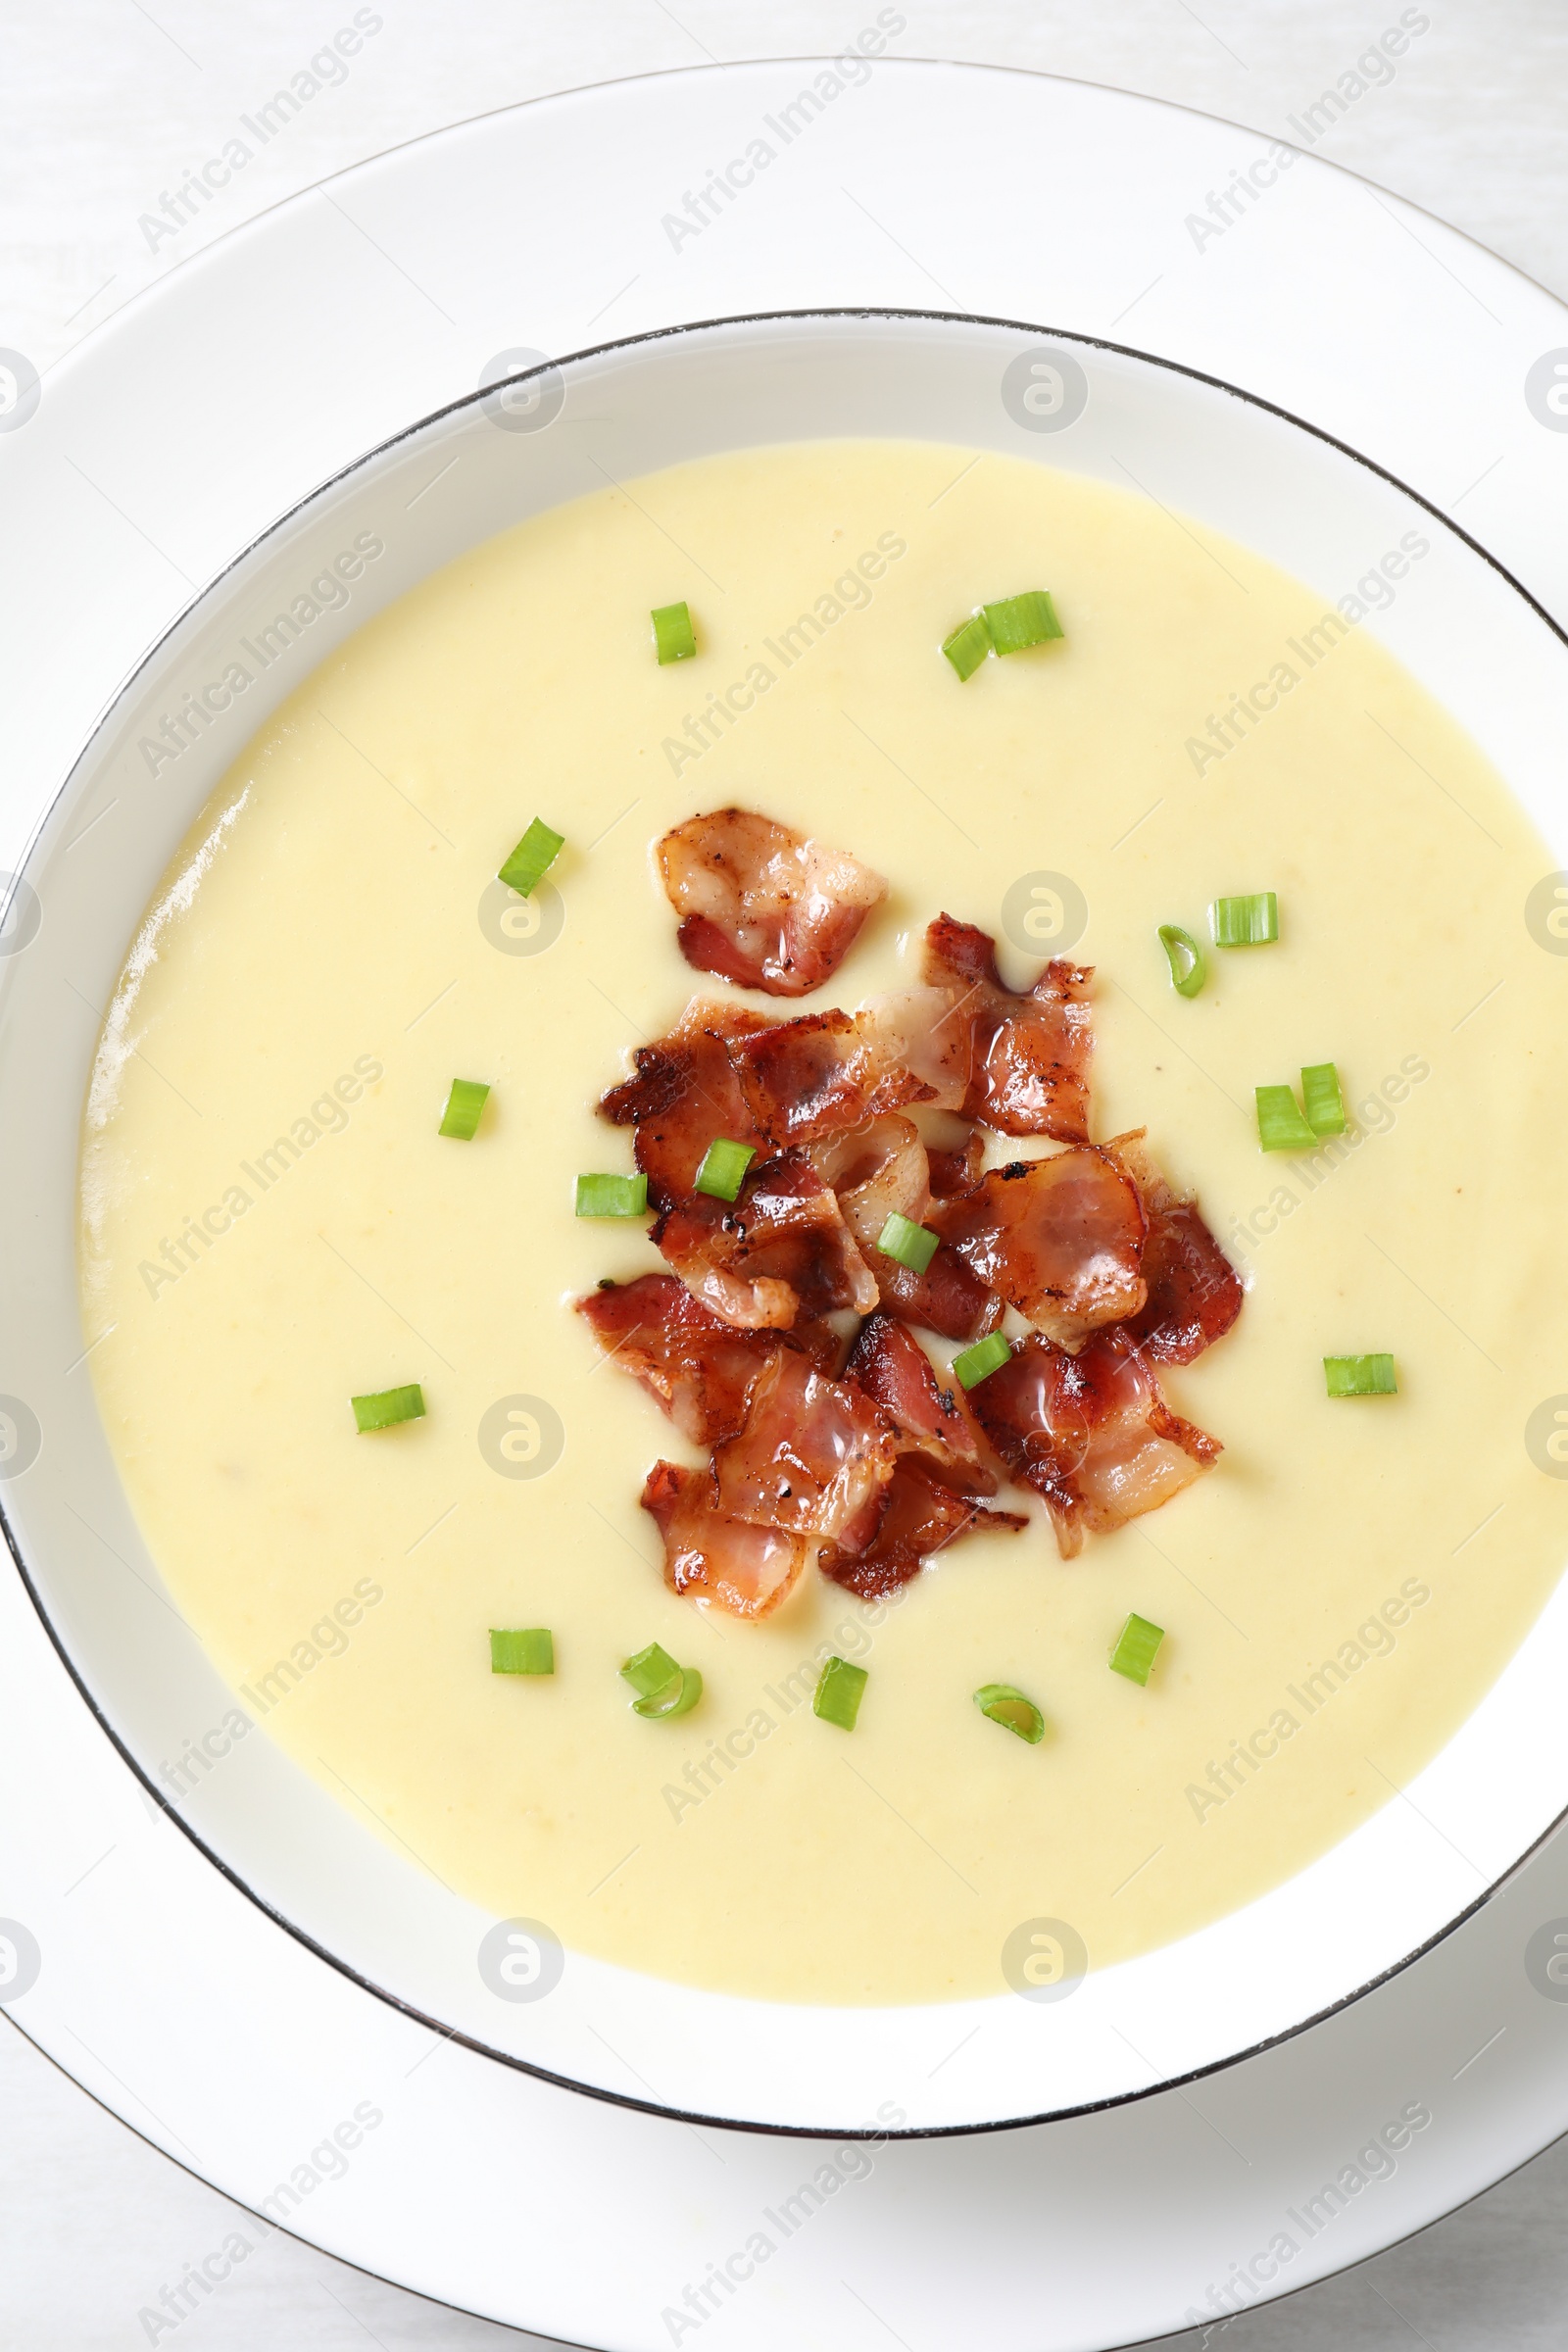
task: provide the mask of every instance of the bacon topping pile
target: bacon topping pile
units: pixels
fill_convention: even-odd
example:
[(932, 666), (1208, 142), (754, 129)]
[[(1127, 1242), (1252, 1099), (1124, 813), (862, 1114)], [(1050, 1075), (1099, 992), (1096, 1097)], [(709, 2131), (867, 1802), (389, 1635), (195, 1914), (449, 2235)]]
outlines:
[[(1090, 969), (1056, 959), (1024, 991), (1005, 986), (989, 934), (941, 914), (926, 932), (922, 984), (860, 1006), (779, 1018), (697, 997), (672, 1033), (635, 1053), (635, 1074), (603, 1097), (604, 1116), (628, 1127), (657, 1215), (651, 1236), (671, 1271), (604, 1285), (578, 1304), (602, 1348), (644, 1387), (688, 1441), (711, 1451), (701, 1468), (656, 1462), (641, 1498), (662, 1537), (667, 1584), (745, 1618), (764, 1617), (794, 1590), (813, 1555), (823, 1575), (866, 1598), (895, 1589), (969, 1529), (1020, 1530), (1025, 1516), (985, 1506), (1009, 1480), (1044, 1500), (1062, 1557), (1169, 1499), (1213, 1464), (1220, 1446), (1165, 1404), (1155, 1366), (1190, 1363), (1237, 1320), (1242, 1286), (1193, 1202), (1172, 1192), (1138, 1131), (1096, 1146), (1089, 1138)], [(688, 961), (776, 995), (801, 995), (834, 970), (886, 884), (852, 859), (759, 816), (733, 808), (678, 826), (658, 848)], [(1009, 1309), (1029, 1327), (1006, 1362), (967, 1393), (934, 1363), (913, 1327), (964, 1345), (997, 1328)], [(696, 1190), (708, 1147), (723, 1138), (755, 1154), (733, 1202)], [(939, 1237), (928, 1267), (918, 1274), (878, 1248), (890, 1214)], [(1059, 1145), (987, 1167), (986, 1132)]]

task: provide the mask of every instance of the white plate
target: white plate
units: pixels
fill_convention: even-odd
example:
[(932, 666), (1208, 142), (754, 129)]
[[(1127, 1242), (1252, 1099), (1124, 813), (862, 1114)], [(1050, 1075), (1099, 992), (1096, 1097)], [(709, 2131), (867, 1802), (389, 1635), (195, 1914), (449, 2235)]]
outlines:
[[(147, 901), (207, 796), (270, 710), (375, 612), (498, 529), (602, 485), (735, 446), (871, 434), (995, 449), (1110, 482), (1149, 484), (1161, 502), (1268, 557), (1333, 604), (1384, 549), (1431, 544), (1397, 600), (1365, 623), (1461, 721), (1568, 858), (1558, 745), (1568, 687), (1568, 644), (1495, 564), (1381, 472), (1250, 399), (1111, 347), (990, 323), (859, 314), (760, 319), (668, 332), (521, 374), (417, 426), (316, 494), (221, 575), (140, 667), (83, 753), (24, 865), (20, 920), (39, 920), (37, 937), (0, 963), (0, 1130), (28, 1139), (0, 1170), (0, 1232), (28, 1235), (26, 1249), (0, 1252), (0, 1310), (14, 1381), (47, 1441), (36, 1466), (7, 1481), (5, 1528), (65, 1655), (122, 1747), (157, 1794), (164, 1762), (216, 1736), (223, 1766), (195, 1781), (178, 1813), (193, 1837), (275, 1917), (362, 1984), (472, 2046), (601, 2095), (710, 2121), (853, 2136), (893, 2105), (911, 2132), (954, 2131), (1063, 2115), (1208, 2071), (1321, 2016), (1432, 1943), (1568, 1809), (1568, 1767), (1554, 1726), (1568, 1590), (1549, 1605), (1482, 1705), (1406, 1791), (1291, 1882), (1173, 1945), (1084, 1976), (1067, 1940), (1062, 1973), (1019, 1997), (999, 1947), (991, 1998), (940, 2005), (836, 2009), (707, 1994), (572, 1952), (517, 1988), (485, 1960), (507, 1929), (449, 1890), (262, 1736), (231, 1742), (221, 1728), (236, 1702), (204, 1656), (143, 1545), (80, 1364), (100, 1336), (79, 1321), (74, 1184), (81, 1106), (96, 1042), (81, 1006), (106, 1002)], [(350, 551), (373, 546), (347, 598), (305, 630), (273, 621)], [(119, 1565), (81, 1541), (84, 1518)]]
[[(669, 78), (495, 119), (348, 176), (333, 192), (371, 242), (308, 198), (181, 273), (49, 382), (37, 416), (1, 448), (40, 623), (14, 640), (28, 688), (11, 745), (13, 856), (112, 686), (198, 579), (366, 442), (472, 386), (489, 358), (521, 342), (564, 351), (586, 340), (584, 285), (632, 284), (617, 325), (827, 300), (923, 303), (934, 268), (974, 307), (1093, 330), (1154, 280), (1135, 315), (1141, 338), (1305, 411), (1442, 498), (1492, 469), (1490, 537), (1537, 581), (1557, 562), (1541, 510), (1565, 447), (1524, 406), (1526, 367), (1568, 337), (1555, 305), (1460, 241), (1304, 160), (1241, 240), (1182, 253), (1182, 212), (1260, 143), (1161, 108), (1012, 76), (890, 67), (819, 123), (747, 202), (678, 253), (658, 250), (664, 189), (732, 151), (801, 84), (800, 68)], [(1179, 2323), (1241, 2261), (1260, 2292), (1304, 2279), (1426, 2219), (1561, 2128), (1559, 2014), (1524, 1974), (1525, 1942), (1557, 1909), (1555, 1851), (1413, 1970), (1311, 2034), (1202, 2085), (1112, 2114), (978, 2142), (885, 2148), (868, 2176), (842, 2157), (807, 2230), (763, 2223), (825, 2153), (705, 2133), (606, 2108), (436, 2042), (286, 1939), (138, 1801), (133, 1784), (80, 1712), (14, 1589), (4, 1594), (4, 1886), (43, 1951), (39, 1976), (12, 2012), (95, 2089), (225, 2188), (255, 2203), (286, 2180), (285, 2216), (332, 2250), (501, 2317), (613, 2344), (668, 2342), (685, 2288), (724, 2262), (745, 2340), (870, 2341), (867, 2304), (909, 2341), (1000, 2323), (1033, 2343), (1111, 2342)], [(1105, 188), (1043, 287), (1029, 239), (955, 240), (956, 188), (1012, 185), (1022, 214), (1031, 159), (1049, 152), (1064, 183)], [(1422, 401), (1423, 368), (1451, 363), (1461, 332), (1415, 258), (1395, 262), (1409, 228), (1496, 314), (1502, 361), (1472, 335), (1447, 408)], [(1286, 2222), (1403, 2104), (1433, 2111), (1390, 2177), (1337, 2191), (1326, 2225)], [(514, 220), (569, 177), (583, 208), (540, 264), (525, 331), (510, 305)], [(322, 2135), (365, 2102), (378, 2117), (339, 2172)], [(1330, 285), (1360, 372), (1313, 320), (1312, 287)], [(775, 2252), (745, 2283), (747, 2236), (774, 2228)], [(422, 325), (424, 302), (466, 321), (462, 335)], [(888, 226), (857, 227), (840, 185)], [(1299, 2242), (1282, 2266), (1269, 2239), (1294, 2229)]]

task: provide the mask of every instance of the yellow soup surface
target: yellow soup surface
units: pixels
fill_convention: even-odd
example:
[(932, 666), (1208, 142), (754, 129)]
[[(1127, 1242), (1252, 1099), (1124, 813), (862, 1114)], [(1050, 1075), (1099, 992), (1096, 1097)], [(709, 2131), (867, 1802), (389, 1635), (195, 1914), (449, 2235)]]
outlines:
[[(1163, 1944), (1277, 1886), (1388, 1802), (1470, 1713), (1527, 1632), (1559, 1573), (1566, 1490), (1533, 1466), (1520, 1436), (1531, 1407), (1561, 1386), (1554, 1115), (1568, 1076), (1553, 979), (1518, 909), (1552, 858), (1479, 750), (1358, 622), (1255, 556), (1134, 495), (1023, 462), (943, 446), (835, 442), (748, 451), (691, 464), (553, 511), (477, 548), (390, 608), (303, 682), (225, 776), (182, 846), (127, 960), (100, 1047), (82, 1132), (83, 1316), (103, 1415), (149, 1550), (250, 1718), (399, 1850), (494, 1914), (545, 1920), (567, 1946), (678, 1981), (783, 2000), (880, 2004), (1000, 1992), (1002, 1944), (1033, 1916), (1071, 1922), (1097, 1966)], [(574, 1175), (632, 1165), (595, 1102), (704, 984), (683, 962), (650, 851), (669, 825), (734, 801), (847, 848), (890, 878), (890, 895), (809, 1010), (907, 984), (939, 908), (997, 932), (1014, 985), (1061, 945), (1095, 967), (1094, 1135), (1140, 1126), (1246, 1276), (1238, 1326), (1164, 1391), (1226, 1450), (1188, 1493), (1062, 1564), (1039, 1504), (1025, 1533), (965, 1538), (889, 1603), (867, 1607), (814, 1572), (760, 1625), (713, 1614), (667, 1592), (640, 1487), (654, 1458), (699, 1459), (569, 1309), (597, 1281), (658, 1266), (642, 1225), (574, 1220)], [(1065, 641), (986, 664), (961, 686), (937, 647), (973, 606), (1037, 586), (1054, 591)], [(1335, 1061), (1352, 1125), (1311, 1154), (1260, 1153), (1252, 1089)], [(1170, 921), (1202, 938), (1216, 894), (1276, 891), (1279, 943), (1210, 955), (1203, 993), (1175, 995), (1155, 930)], [(702, 1704), (672, 1723), (639, 1720), (617, 1667), (652, 1641), (705, 1677)], [(1329, 1401), (1322, 1357), (1378, 1349), (1397, 1359), (1396, 1396)], [(493, 877), (535, 814), (567, 840), (526, 904)], [(830, 1652), (870, 1672), (853, 1734), (814, 1717), (809, 1694)], [(551, 1628), (554, 1677), (491, 1675), (489, 1628)], [(1038, 1746), (982, 1718), (970, 1694), (990, 1681), (1021, 1686), (1048, 1719)], [(1147, 1689), (1108, 1671), (1106, 1653), (1130, 1610), (1166, 1629)], [(351, 1395), (421, 1383), (424, 1419), (357, 1436)], [(698, 656), (658, 666), (649, 610), (686, 599)], [(437, 1134), (453, 1077), (493, 1089), (471, 1143)], [(1417, 595), (1425, 538), (1408, 533), (1399, 594)]]

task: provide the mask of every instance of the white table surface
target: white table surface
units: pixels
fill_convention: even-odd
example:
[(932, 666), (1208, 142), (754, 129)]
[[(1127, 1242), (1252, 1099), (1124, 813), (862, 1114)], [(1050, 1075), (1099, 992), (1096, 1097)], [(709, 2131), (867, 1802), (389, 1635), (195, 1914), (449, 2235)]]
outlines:
[[(571, 9), (526, 0), (378, 0), (381, 24), (339, 86), (324, 89), (203, 213), (151, 250), (142, 218), (355, 14), (348, 1), (75, 0), (68, 11), (11, 0), (0, 10), (7, 68), (0, 89), (0, 340), (44, 368), (122, 303), (220, 234), (319, 178), (418, 134), (498, 106), (602, 79), (715, 60), (833, 51), (877, 12), (819, 0), (599, 0)], [(151, 2341), (139, 2313), (232, 2228), (234, 2208), (137, 2139), (12, 2032), (0, 2038), (0, 2346), (90, 2352)], [(1383, 86), (1336, 123), (1318, 150), (1426, 207), (1568, 298), (1568, 13), (1550, 0), (1430, 0), (1431, 25)], [(1095, 9), (1056, 0), (904, 0), (900, 52), (1051, 71), (1171, 99), (1277, 135), (1401, 13), (1393, 0), (1322, 0), (1310, 10), (1260, 0), (1122, 0)], [(1568, 2145), (1560, 2144), (1463, 2212), (1348, 2275), (1219, 2330), (1241, 2352), (1348, 2351), (1424, 2342), (1439, 2352), (1503, 2352), (1563, 2342), (1568, 2292)], [(457, 2315), (363, 2276), (278, 2233), (178, 2328), (182, 2352), (363, 2346), (463, 2348), (538, 2339)], [(1093, 190), (1052, 191), (1063, 234)]]

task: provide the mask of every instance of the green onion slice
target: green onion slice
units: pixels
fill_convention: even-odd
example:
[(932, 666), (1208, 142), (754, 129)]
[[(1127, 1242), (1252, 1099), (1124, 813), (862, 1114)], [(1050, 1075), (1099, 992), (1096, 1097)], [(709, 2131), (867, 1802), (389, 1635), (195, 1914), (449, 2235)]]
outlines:
[(1256, 1109), (1260, 1146), (1263, 1152), (1311, 1150), (1318, 1137), (1302, 1114), (1292, 1089), (1287, 1084), (1255, 1087)]
[(555, 1673), (553, 1635), (549, 1629), (506, 1630), (490, 1629), (491, 1669), (493, 1673), (534, 1676), (549, 1676)]
[(565, 839), (536, 816), (498, 872), (500, 880), (525, 898), (529, 896), (564, 847)]
[(1013, 1686), (1003, 1684), (988, 1684), (973, 1692), (974, 1702), (988, 1719), (1004, 1726), (1028, 1743), (1037, 1744), (1044, 1738), (1045, 1724), (1041, 1711), (1027, 1696)]
[(897, 1212), (891, 1212), (879, 1235), (877, 1247), (880, 1252), (921, 1275), (926, 1272), (940, 1244), (936, 1234)]
[(1136, 1613), (1127, 1617), (1109, 1656), (1109, 1665), (1113, 1671), (1141, 1685), (1147, 1685), (1157, 1652), (1165, 1637), (1163, 1630)]
[(1391, 1353), (1370, 1353), (1356, 1356), (1324, 1357), (1323, 1361), (1328, 1397), (1333, 1398), (1397, 1394), (1395, 1358)]
[(694, 1708), (702, 1696), (704, 1681), (699, 1670), (690, 1667), (678, 1670), (672, 1681), (656, 1691), (633, 1701), (633, 1712), (646, 1719), (667, 1720), (683, 1716)]
[(474, 1137), (490, 1088), (489, 1084), (454, 1078), (438, 1132), (441, 1136), (470, 1141)]
[(1277, 896), (1273, 891), (1221, 898), (1212, 903), (1209, 912), (1212, 937), (1216, 947), (1231, 948), (1277, 942), (1279, 936)]
[(1306, 1120), (1316, 1136), (1336, 1135), (1346, 1132), (1347, 1116), (1336, 1066), (1330, 1062), (1326, 1064), (1303, 1066), (1300, 1073), (1303, 1107)]
[(424, 1416), (426, 1409), (420, 1385), (411, 1384), (383, 1392), (353, 1396), (351, 1400), (358, 1432), (362, 1434), (377, 1431)]
[(848, 1731), (855, 1730), (859, 1706), (868, 1678), (866, 1671), (835, 1655), (829, 1658), (822, 1670), (813, 1699), (813, 1712), (820, 1718)]
[(1001, 1332), (994, 1332), (960, 1352), (953, 1359), (952, 1370), (965, 1390), (971, 1389), (1009, 1360), (1012, 1352), (1010, 1344)]
[(646, 1719), (672, 1719), (691, 1711), (702, 1695), (703, 1680), (697, 1668), (681, 1668), (661, 1644), (653, 1643), (624, 1662), (619, 1671), (638, 1694), (633, 1703), (633, 1711)]
[(1178, 994), (1190, 999), (1200, 993), (1206, 977), (1206, 964), (1202, 952), (1190, 933), (1178, 925), (1165, 924), (1158, 927), (1157, 935), (1167, 956), (1172, 984)]
[(1005, 656), (1041, 643), (1064, 637), (1049, 592), (1036, 590), (983, 606), (983, 615), (998, 656)]
[(707, 1150), (694, 1181), (696, 1190), (730, 1202), (737, 1198), (748, 1169), (755, 1155), (755, 1148), (727, 1139), (715, 1139)]
[(652, 616), (658, 662), (662, 665), (694, 657), (697, 650), (694, 629), (688, 606), (685, 601), (652, 610)]
[(984, 614), (976, 613), (956, 626), (943, 642), (941, 650), (955, 669), (960, 681), (966, 680), (978, 668), (992, 649), (991, 635)]
[(578, 1175), (575, 1182), (574, 1213), (579, 1218), (630, 1218), (642, 1216), (647, 1211), (647, 1178), (645, 1174), (629, 1175), (592, 1173)]

